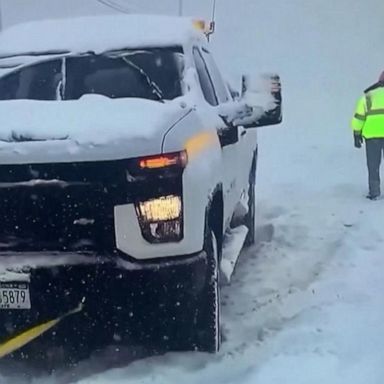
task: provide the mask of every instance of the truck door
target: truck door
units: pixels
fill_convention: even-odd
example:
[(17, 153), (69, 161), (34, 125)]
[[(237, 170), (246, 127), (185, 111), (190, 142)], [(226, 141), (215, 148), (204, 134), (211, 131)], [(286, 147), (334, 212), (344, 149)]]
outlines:
[[(228, 224), (242, 193), (245, 176), (245, 167), (241, 165), (243, 155), (246, 156), (247, 149), (246, 148), (245, 131), (243, 127), (235, 127), (229, 128), (223, 120), (223, 124), (218, 133), (220, 138), (222, 149), (222, 165), (221, 172), (223, 176), (224, 214), (225, 224)], [(208, 51), (204, 47), (202, 49), (195, 47), (193, 52), (195, 63), (199, 78), (201, 87), (206, 101), (214, 108), (221, 104), (231, 103), (231, 96), (222, 78), (220, 73), (214, 65), (213, 59)]]
[[(242, 125), (238, 127), (238, 142), (236, 143), (237, 151), (237, 172), (236, 176), (237, 180), (237, 197), (236, 204), (239, 200), (240, 196), (244, 193), (248, 193), (249, 173), (253, 155), (257, 145), (257, 129), (249, 130), (251, 129), (246, 130)], [(230, 94), (230, 92), (222, 77), (221, 73), (216, 64), (212, 54), (207, 49), (203, 48), (202, 50), (202, 54), (213, 82), (219, 102), (229, 104), (235, 102)]]

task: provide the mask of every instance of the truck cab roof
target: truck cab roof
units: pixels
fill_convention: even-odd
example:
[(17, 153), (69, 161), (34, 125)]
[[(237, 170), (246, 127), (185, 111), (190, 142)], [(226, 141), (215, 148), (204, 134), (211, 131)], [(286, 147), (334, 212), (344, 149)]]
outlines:
[(194, 41), (205, 41), (204, 32), (197, 28), (192, 18), (152, 15), (109, 15), (107, 16), (92, 16), (76, 18), (35, 21), (16, 25), (5, 30), (0, 36), (0, 58), (7, 58), (16, 56), (43, 55), (57, 53), (71, 53), (89, 52), (100, 53), (114, 49), (156, 47), (183, 46)]

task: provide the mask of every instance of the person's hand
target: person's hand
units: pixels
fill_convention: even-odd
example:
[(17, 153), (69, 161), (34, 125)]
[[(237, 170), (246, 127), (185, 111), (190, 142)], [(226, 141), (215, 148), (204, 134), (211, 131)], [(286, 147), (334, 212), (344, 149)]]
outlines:
[(361, 133), (354, 133), (354, 144), (355, 148), (361, 148), (362, 146), (363, 141), (363, 137), (362, 137)]

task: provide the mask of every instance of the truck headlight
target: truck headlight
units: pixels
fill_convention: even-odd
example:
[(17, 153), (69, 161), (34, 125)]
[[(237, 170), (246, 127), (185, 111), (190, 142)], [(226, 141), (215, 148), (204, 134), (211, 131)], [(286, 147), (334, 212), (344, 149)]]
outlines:
[(170, 195), (136, 203), (136, 209), (143, 236), (146, 240), (152, 243), (179, 241), (183, 238), (183, 233), (182, 201), (180, 196)]
[(152, 222), (164, 221), (173, 220), (179, 218), (181, 214), (181, 198), (178, 196), (166, 196), (138, 203), (138, 209), (142, 218), (147, 221)]

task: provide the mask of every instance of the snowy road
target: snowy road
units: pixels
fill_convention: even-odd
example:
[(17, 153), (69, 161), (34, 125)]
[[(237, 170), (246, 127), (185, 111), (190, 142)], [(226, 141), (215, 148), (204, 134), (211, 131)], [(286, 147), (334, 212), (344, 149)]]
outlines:
[[(274, 66), (281, 72), (284, 88), (285, 124), (278, 128), (266, 128), (261, 131), (259, 168), (258, 173), (259, 245), (243, 253), (231, 286), (224, 289), (223, 328), (225, 339), (222, 350), (218, 355), (172, 353), (165, 356), (143, 359), (111, 369), (101, 360), (85, 362), (75, 373), (75, 382), (82, 384), (130, 383), (173, 384), (212, 383), (235, 384), (319, 383), (382, 384), (384, 375), (384, 278), (384, 200), (375, 202), (365, 201), (366, 175), (363, 152), (352, 149), (352, 139), (348, 127), (355, 101), (364, 87), (376, 80), (384, 61), (382, 50), (382, 16), (384, 9), (383, 0), (371, 0), (361, 3), (349, 1), (297, 0), (244, 0), (239, 3), (223, 0), (218, 13), (218, 30), (213, 42), (224, 64), (228, 55), (227, 48), (229, 43), (233, 59), (227, 66)], [(68, 383), (68, 373), (60, 372), (54, 377), (34, 379), (33, 384)], [(249, 49), (249, 34), (253, 40), (261, 42), (257, 49)], [(0, 377), (0, 384), (15, 383), (15, 379)], [(243, 21), (233, 34), (234, 19)]]

